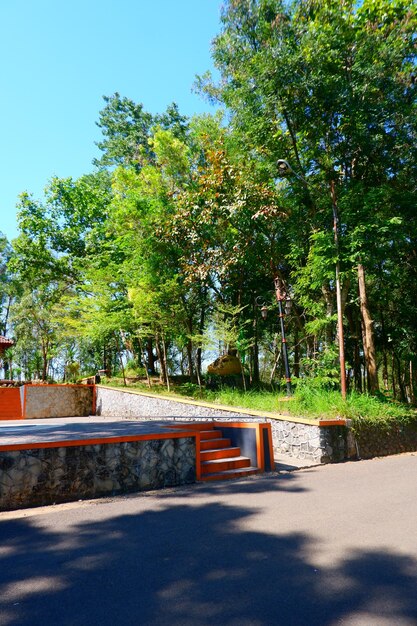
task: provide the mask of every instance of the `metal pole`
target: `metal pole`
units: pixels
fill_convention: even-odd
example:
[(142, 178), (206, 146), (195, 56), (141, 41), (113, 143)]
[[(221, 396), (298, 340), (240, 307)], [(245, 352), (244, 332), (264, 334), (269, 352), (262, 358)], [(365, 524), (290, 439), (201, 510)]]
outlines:
[(274, 280), (277, 302), (278, 300), (279, 314), (280, 324), (282, 343), (282, 351), (285, 370), (286, 380), (287, 396), (292, 396), (291, 382), (291, 378), (289, 366), (287, 343), (285, 332), (284, 317), (284, 313), (282, 307), (282, 301), (284, 298), (281, 287), (281, 282), (279, 278), (275, 278)]
[[(345, 363), (344, 340), (343, 319), (341, 293), (340, 280), (339, 245), (339, 226), (338, 211), (334, 180), (330, 180), (330, 189), (333, 213), (333, 223), (334, 239), (337, 257), (335, 271), (337, 311), (338, 325), (338, 341), (340, 368), (340, 381), (342, 398), (346, 400), (346, 370)], [(309, 185), (305, 177), (295, 172), (286, 160), (280, 159), (277, 163), (279, 171), (282, 175), (288, 173), (294, 174), (297, 178), (303, 182), (307, 189), (309, 189)]]
[(340, 278), (339, 248), (338, 227), (338, 215), (336, 198), (334, 181), (332, 179), (331, 184), (331, 193), (333, 213), (333, 221), (334, 239), (337, 257), (335, 270), (336, 286), (337, 315), (338, 323), (338, 344), (339, 350), (340, 372), (341, 394), (343, 399), (346, 399), (346, 370), (345, 363), (344, 340), (343, 319), (341, 293)]

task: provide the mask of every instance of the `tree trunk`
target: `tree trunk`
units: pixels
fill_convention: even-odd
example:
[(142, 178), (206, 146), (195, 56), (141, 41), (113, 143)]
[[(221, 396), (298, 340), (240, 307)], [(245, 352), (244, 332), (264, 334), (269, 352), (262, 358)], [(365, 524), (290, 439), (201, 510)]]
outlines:
[(127, 384), (126, 379), (125, 370), (123, 362), (122, 350), (122, 346), (120, 344), (119, 337), (116, 332), (115, 335), (116, 343), (117, 355), (118, 355), (121, 368), (124, 385), (126, 388)]
[(252, 354), (252, 366), (251, 370), (252, 378), (251, 382), (256, 385), (259, 385), (260, 380), (259, 363), (259, 356), (258, 333), (258, 326), (257, 313), (254, 307), (254, 319), (253, 323), (254, 343), (251, 350)]
[(162, 336), (163, 356), (164, 367), (165, 373), (166, 384), (168, 392), (170, 391), (170, 385), (168, 369), (167, 358), (167, 352), (165, 338), (163, 334)]
[(42, 348), (42, 380), (44, 381), (48, 380), (47, 379), (48, 359), (47, 354), (48, 351), (46, 346), (43, 343)]
[(357, 391), (362, 391), (362, 378), (361, 371), (360, 348), (359, 344), (360, 332), (360, 325), (356, 311), (353, 311), (351, 307), (346, 307), (346, 317), (348, 321), (351, 339), (354, 341), (353, 350), (353, 374), (355, 389)]
[(142, 343), (140, 339), (139, 340), (139, 347), (141, 358), (145, 366), (145, 369), (148, 387), (151, 388), (151, 380), (149, 374), (148, 369), (146, 366), (146, 360), (143, 349)]
[(382, 374), (383, 378), (383, 382), (385, 391), (388, 391), (389, 387), (388, 361), (387, 340), (385, 329), (385, 325), (384, 316), (382, 308), (379, 308), (379, 314), (381, 322), (382, 341), (383, 347), (382, 345), (383, 355), (383, 372)]
[(415, 399), (413, 383), (413, 377), (414, 379), (413, 372), (413, 363), (411, 359), (409, 361), (409, 400), (410, 404), (414, 405), (415, 403)]
[(326, 306), (326, 317), (329, 321), (326, 327), (325, 334), (326, 332), (326, 344), (328, 347), (332, 344), (333, 338), (333, 332), (332, 325), (330, 321), (333, 315), (334, 308), (333, 299), (333, 295), (331, 290), (328, 284), (322, 286), (322, 292), (325, 300)]
[(160, 344), (158, 334), (156, 334), (155, 337), (155, 345), (158, 358), (160, 366), (160, 380), (162, 383), (166, 383), (166, 379), (165, 364)]
[(368, 388), (371, 393), (379, 392), (379, 386), (375, 350), (373, 326), (373, 321), (370, 315), (369, 307), (366, 290), (365, 273), (363, 264), (358, 264), (357, 269), (358, 276), (359, 298), (362, 323), (363, 347), (368, 380)]
[(168, 376), (166, 356), (166, 346), (164, 338), (162, 336), (162, 350), (160, 341), (158, 333), (155, 336), (155, 343), (158, 357), (160, 364), (160, 379), (167, 387), (169, 392), (170, 386)]
[(298, 379), (300, 375), (300, 352), (299, 335), (297, 327), (294, 331), (294, 362), (293, 367), (294, 373), (294, 377)]
[(154, 375), (156, 374), (155, 367), (155, 357), (153, 351), (153, 341), (151, 337), (150, 336), (147, 340), (146, 344), (147, 362), (147, 367), (150, 375)]
[(193, 363), (192, 351), (193, 347), (192, 341), (190, 338), (187, 343), (186, 349), (187, 349), (188, 370), (189, 375), (190, 377), (191, 382), (194, 378)]
[[(203, 287), (200, 291), (200, 298), (203, 300), (201, 308), (199, 324), (199, 332), (200, 338), (202, 338), (204, 331), (205, 324), (206, 304), (205, 300), (206, 296), (207, 289)], [(202, 370), (202, 344), (199, 338), (199, 343), (197, 348), (196, 361), (197, 377), (200, 381)]]
[(399, 358), (395, 355), (395, 359), (397, 368), (397, 380), (400, 392), (400, 399), (401, 403), (406, 401), (406, 396), (404, 384), (404, 380), (401, 369), (401, 362)]

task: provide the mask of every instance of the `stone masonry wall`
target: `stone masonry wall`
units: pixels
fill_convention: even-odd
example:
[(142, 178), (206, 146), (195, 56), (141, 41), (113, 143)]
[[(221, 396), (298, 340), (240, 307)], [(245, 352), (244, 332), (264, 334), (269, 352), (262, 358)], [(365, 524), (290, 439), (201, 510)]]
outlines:
[(312, 424), (287, 420), (256, 417), (247, 413), (230, 411), (162, 398), (149, 396), (129, 391), (97, 387), (97, 414), (103, 416), (142, 419), (155, 419), (160, 421), (177, 417), (183, 420), (196, 420), (252, 421), (271, 422), (274, 456), (276, 460), (283, 454), (302, 459), (308, 459), (318, 463), (325, 463), (342, 460), (348, 457), (348, 429), (344, 427), (321, 427), (316, 424)]
[(348, 430), (345, 426), (322, 427), (317, 425), (301, 423), (275, 419), (270, 419), (273, 441), (274, 456), (278, 459), (280, 454), (285, 454), (300, 459), (307, 459), (319, 463), (326, 463), (344, 460), (352, 456), (352, 448), (349, 441)]
[(78, 385), (26, 385), (24, 388), (25, 399), (24, 406), (24, 418), (68, 417), (87, 416), (91, 414), (93, 410), (93, 398), (94, 388), (90, 386)]
[(105, 417), (125, 417), (140, 418), (140, 417), (160, 419), (176, 417), (185, 418), (204, 417), (208, 419), (212, 419), (220, 417), (229, 418), (238, 418), (245, 417), (250, 418), (250, 415), (243, 414), (239, 412), (226, 411), (185, 402), (177, 401), (144, 394), (140, 394), (126, 390), (111, 389), (102, 387), (96, 387), (96, 414)]
[(0, 510), (9, 510), (23, 507), (44, 505), (60, 502), (180, 485), (196, 482), (196, 454), (194, 437), (179, 438), (67, 447), (34, 449), (0, 452)]
[(399, 454), (404, 452), (417, 451), (417, 423), (413, 425), (405, 425), (395, 424), (384, 429), (379, 428), (373, 424), (366, 424), (354, 427), (355, 442), (357, 446), (358, 456), (363, 459), (372, 458), (376, 456), (384, 456), (394, 454)]

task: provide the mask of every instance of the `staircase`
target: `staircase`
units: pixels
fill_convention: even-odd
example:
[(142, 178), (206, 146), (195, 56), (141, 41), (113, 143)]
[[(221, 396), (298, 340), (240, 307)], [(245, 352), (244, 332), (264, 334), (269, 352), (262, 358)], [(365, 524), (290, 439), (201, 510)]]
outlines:
[(201, 470), (201, 481), (224, 480), (248, 476), (259, 472), (259, 468), (251, 466), (251, 461), (248, 457), (242, 456), (240, 448), (232, 446), (230, 439), (224, 438), (221, 430), (217, 429), (207, 424), (205, 426), (206, 430), (200, 430), (200, 448)]
[(20, 388), (7, 387), (5, 388), (0, 388), (0, 420), (18, 419), (22, 419), (22, 412), (20, 396)]

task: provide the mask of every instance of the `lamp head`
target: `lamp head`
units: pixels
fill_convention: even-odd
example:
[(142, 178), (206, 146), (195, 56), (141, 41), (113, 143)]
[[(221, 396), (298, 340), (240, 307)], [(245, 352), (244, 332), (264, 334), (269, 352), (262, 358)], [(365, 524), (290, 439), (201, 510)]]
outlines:
[(266, 320), (268, 313), (268, 307), (265, 305), (261, 307), (261, 315), (262, 319)]
[(293, 171), (290, 165), (287, 161), (283, 159), (279, 159), (277, 162), (278, 172), (281, 175), (285, 175), (292, 172)]

